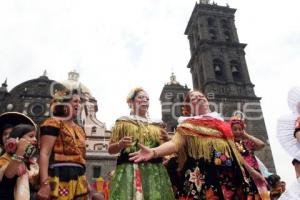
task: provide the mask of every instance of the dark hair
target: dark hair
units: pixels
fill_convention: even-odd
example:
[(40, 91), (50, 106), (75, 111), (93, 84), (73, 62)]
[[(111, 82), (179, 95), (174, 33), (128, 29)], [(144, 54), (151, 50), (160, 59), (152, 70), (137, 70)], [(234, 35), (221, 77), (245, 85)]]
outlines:
[(4, 131), (9, 128), (13, 128), (15, 126), (11, 124), (5, 124), (1, 127), (0, 132), (0, 145), (4, 145), (3, 142), (2, 138), (3, 134)]
[(54, 117), (55, 116), (60, 117), (64, 117), (68, 116), (70, 111), (68, 106), (67, 103), (68, 102), (72, 99), (73, 95), (79, 95), (79, 93), (77, 89), (72, 89), (74, 90), (67, 90), (64, 95), (60, 101), (54, 101), (52, 105), (53, 106), (51, 110)]
[(271, 186), (273, 189), (276, 185), (276, 183), (278, 183), (280, 181), (281, 177), (280, 176), (276, 174), (271, 174), (273, 175), (268, 176), (266, 179), (270, 187)]
[(10, 134), (10, 138), (21, 138), (26, 134), (28, 133), (36, 130), (34, 126), (26, 124), (20, 124), (16, 126), (15, 126)]
[(293, 159), (292, 162), (293, 165), (300, 164), (300, 161), (296, 159)]

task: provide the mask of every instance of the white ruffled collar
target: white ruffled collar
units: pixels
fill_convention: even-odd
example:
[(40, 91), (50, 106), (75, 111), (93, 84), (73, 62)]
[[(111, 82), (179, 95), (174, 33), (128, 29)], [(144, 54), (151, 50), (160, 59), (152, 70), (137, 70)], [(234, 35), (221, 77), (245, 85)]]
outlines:
[(179, 124), (188, 119), (199, 119), (205, 117), (211, 117), (219, 120), (224, 121), (224, 120), (220, 113), (215, 112), (211, 112), (203, 115), (196, 116), (192, 116), (186, 117), (182, 116), (178, 118), (178, 122)]
[(154, 120), (147, 117), (143, 117), (136, 115), (131, 115), (127, 116), (123, 116), (118, 119), (119, 120), (129, 120), (141, 122), (151, 124), (163, 124), (163, 121), (161, 120)]

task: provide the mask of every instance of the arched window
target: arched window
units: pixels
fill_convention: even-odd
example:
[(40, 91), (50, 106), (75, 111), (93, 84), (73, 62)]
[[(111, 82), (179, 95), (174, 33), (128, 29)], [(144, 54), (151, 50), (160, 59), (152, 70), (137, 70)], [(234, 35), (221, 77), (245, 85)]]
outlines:
[(241, 76), (240, 67), (240, 63), (234, 60), (233, 59), (230, 63), (231, 73), (232, 71), (232, 76), (234, 81), (239, 81), (237, 82), (241, 81)]
[(214, 59), (213, 62), (213, 67), (216, 79), (222, 81), (226, 80), (225, 79), (225, 74), (223, 73), (224, 71), (224, 64), (222, 60), (218, 59)]
[(217, 40), (217, 35), (215, 30), (211, 29), (209, 31), (209, 36), (211, 40)]

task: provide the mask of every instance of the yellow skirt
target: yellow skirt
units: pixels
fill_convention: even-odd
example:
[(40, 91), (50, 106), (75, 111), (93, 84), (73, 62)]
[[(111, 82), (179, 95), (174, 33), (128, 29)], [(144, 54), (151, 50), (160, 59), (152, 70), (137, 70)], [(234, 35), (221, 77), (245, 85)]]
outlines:
[(50, 193), (51, 199), (66, 200), (72, 200), (74, 199), (79, 200), (83, 200), (88, 199), (89, 190), (88, 185), (87, 179), (84, 173), (83, 169), (82, 169), (75, 167), (56, 167), (58, 168), (50, 169), (49, 174), (49, 182), (51, 191)]

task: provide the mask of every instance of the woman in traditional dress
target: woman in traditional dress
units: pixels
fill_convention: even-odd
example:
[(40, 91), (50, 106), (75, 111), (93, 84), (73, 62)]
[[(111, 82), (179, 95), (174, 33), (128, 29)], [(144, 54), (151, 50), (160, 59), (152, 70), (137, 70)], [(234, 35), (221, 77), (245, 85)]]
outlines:
[(40, 189), (37, 196), (41, 199), (48, 199), (48, 198), (61, 200), (80, 199), (88, 199), (88, 186), (85, 171), (86, 159), (85, 136), (85, 132), (79, 125), (74, 122), (80, 111), (81, 101), (80, 96), (77, 90), (70, 91), (61, 91), (57, 92), (51, 105), (51, 109), (53, 117), (47, 119), (41, 124), (40, 155)]
[[(5, 154), (0, 157), (0, 199), (11, 200), (30, 200), (30, 185), (38, 183), (37, 179), (39, 170), (36, 160), (33, 156), (35, 152), (36, 148), (37, 141), (36, 136), (36, 128), (33, 122), (30, 120), (33, 124), (20, 124), (15, 126), (11, 132), (10, 135), (5, 144)], [(15, 117), (24, 117), (21, 113), (19, 116), (15, 113)]]
[(112, 154), (120, 153), (117, 160), (117, 166), (114, 175), (110, 184), (110, 189), (109, 200), (173, 200), (174, 198), (169, 178), (166, 170), (162, 163), (162, 159), (158, 158), (150, 159), (146, 162), (136, 164), (129, 160), (129, 153), (139, 150), (138, 144), (142, 144), (150, 148), (159, 146), (162, 141), (168, 139), (167, 133), (162, 127), (162, 123), (151, 121), (147, 116), (149, 104), (149, 97), (146, 91), (141, 88), (134, 88), (128, 96), (127, 101), (131, 110), (130, 116), (119, 117), (116, 122), (113, 128), (108, 151)]
[[(245, 124), (242, 113), (238, 114), (237, 112), (237, 114), (233, 116), (230, 120), (231, 129), (234, 136), (234, 141), (237, 148), (239, 152), (247, 163), (250, 166), (255, 170), (261, 174), (262, 174), (260, 170), (258, 161), (254, 153), (255, 151), (260, 150), (265, 147), (265, 143), (259, 139), (249, 134), (245, 131)], [(263, 193), (268, 193), (267, 184), (260, 185), (256, 185), (254, 181), (250, 178), (250, 191), (248, 195), (252, 197), (253, 199), (257, 200), (261, 199), (259, 194), (263, 195)]]
[(294, 158), (292, 162), (294, 166), (297, 180), (287, 188), (285, 192), (281, 194), (279, 199), (281, 200), (300, 199), (300, 87), (294, 87), (289, 90), (288, 95), (288, 104), (291, 112), (287, 114), (280, 117), (277, 122), (277, 135), (279, 142), (286, 151)]
[(247, 198), (249, 192), (248, 181), (249, 180), (245, 173), (244, 166), (247, 170), (254, 178), (264, 182), (264, 178), (247, 164), (243, 160), (236, 148), (233, 139), (233, 135), (229, 124), (223, 121), (219, 114), (214, 112), (210, 112), (208, 102), (205, 96), (200, 91), (190, 91), (186, 98), (185, 114), (191, 115), (188, 117), (182, 117), (179, 122), (174, 138), (170, 141), (165, 143), (158, 147), (150, 148), (140, 145), (141, 150), (135, 153), (130, 154), (130, 160), (137, 162), (141, 162), (167, 155), (173, 153), (178, 153), (179, 166), (182, 171), (182, 187), (178, 188), (179, 194), (181, 200), (190, 200), (194, 199), (209, 200), (215, 199), (230, 200), (237, 199), (242, 200)]
[(33, 125), (35, 123), (29, 117), (21, 113), (17, 112), (5, 112), (0, 115), (0, 155), (3, 155), (5, 152), (4, 146), (6, 142), (10, 135), (10, 133), (14, 127), (15, 126), (19, 124), (29, 124)]

